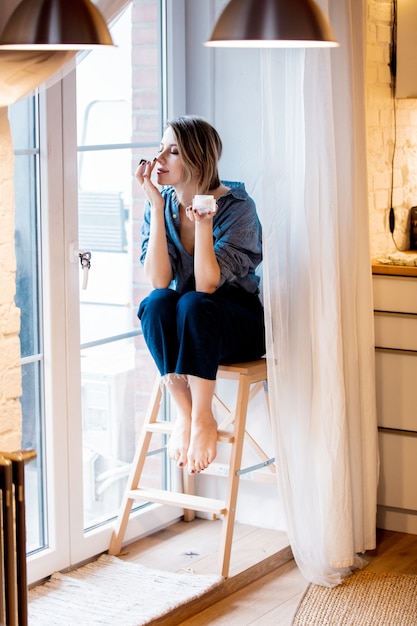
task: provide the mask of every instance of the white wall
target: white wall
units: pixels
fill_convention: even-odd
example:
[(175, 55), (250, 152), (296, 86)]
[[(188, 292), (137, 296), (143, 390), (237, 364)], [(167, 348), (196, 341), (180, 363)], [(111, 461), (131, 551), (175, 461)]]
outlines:
[(250, 50), (214, 49), (203, 46), (202, 42), (208, 39), (215, 21), (226, 1), (222, 0), (210, 0), (204, 3), (185, 0), (187, 54), (186, 73), (186, 113), (201, 115), (213, 124), (219, 132), (223, 142), (223, 154), (220, 164), (220, 173), (223, 179), (244, 181), (249, 194), (254, 197), (261, 215), (259, 180), (262, 148), (260, 139), (261, 133), (261, 59), (259, 50)]

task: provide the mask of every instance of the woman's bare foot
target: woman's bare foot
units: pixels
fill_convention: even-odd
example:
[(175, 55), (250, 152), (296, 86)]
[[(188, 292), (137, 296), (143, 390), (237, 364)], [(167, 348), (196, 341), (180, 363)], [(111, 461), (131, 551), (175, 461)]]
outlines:
[(176, 407), (177, 418), (174, 424), (173, 431), (167, 445), (167, 450), (168, 456), (177, 462), (178, 467), (184, 467), (187, 462), (187, 453), (190, 441), (191, 419), (191, 411), (192, 407), (191, 394), (187, 376), (168, 375), (166, 388), (170, 394)]
[(173, 431), (167, 445), (167, 452), (169, 457), (177, 462), (178, 467), (182, 468), (187, 464), (187, 453), (189, 448), (191, 425), (191, 417), (186, 417), (179, 414), (174, 424)]
[(201, 416), (192, 419), (191, 428), (191, 434), (187, 457), (188, 468), (189, 474), (198, 473), (207, 468), (209, 464), (213, 462), (217, 453), (217, 423), (211, 412), (205, 416)]

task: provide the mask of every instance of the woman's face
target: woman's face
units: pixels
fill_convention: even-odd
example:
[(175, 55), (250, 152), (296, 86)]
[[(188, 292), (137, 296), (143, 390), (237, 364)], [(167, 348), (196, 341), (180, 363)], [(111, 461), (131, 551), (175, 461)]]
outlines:
[(171, 127), (168, 126), (162, 138), (159, 151), (156, 157), (157, 165), (156, 164), (157, 182), (161, 185), (170, 185), (175, 186), (183, 182), (184, 178), (184, 170), (182, 160), (180, 156), (175, 135)]

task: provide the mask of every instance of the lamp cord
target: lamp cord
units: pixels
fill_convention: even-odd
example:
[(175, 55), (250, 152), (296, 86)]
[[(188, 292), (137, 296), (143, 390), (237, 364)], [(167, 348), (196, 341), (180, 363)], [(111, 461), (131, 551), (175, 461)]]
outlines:
[(395, 90), (396, 92), (396, 80), (397, 60), (396, 56), (397, 46), (397, 0), (394, 0), (393, 5), (392, 25), (391, 34), (391, 44), (390, 63), (389, 63), (391, 75), (391, 90), (393, 105), (394, 131), (394, 137), (391, 168), (391, 192), (389, 216), (389, 227), (393, 242), (397, 250), (399, 249), (395, 240), (394, 232), (395, 230), (395, 212), (393, 204), (394, 182), (394, 168), (397, 143), (397, 112)]

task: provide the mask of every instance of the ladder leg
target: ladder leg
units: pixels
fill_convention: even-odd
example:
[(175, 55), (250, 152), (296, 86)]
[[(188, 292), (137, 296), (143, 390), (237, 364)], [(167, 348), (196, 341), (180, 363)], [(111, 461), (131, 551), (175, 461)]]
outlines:
[(120, 553), (121, 547), (126, 530), (132, 506), (133, 499), (128, 496), (129, 491), (137, 488), (146, 458), (152, 434), (153, 433), (147, 431), (146, 426), (151, 423), (155, 422), (158, 416), (162, 396), (159, 375), (155, 382), (148, 407), (148, 411), (141, 432), (136, 448), (135, 456), (132, 462), (131, 469), (125, 489), (120, 510), (112, 536), (109, 549), (109, 554), (116, 555)]
[(239, 380), (234, 427), (234, 440), (232, 444), (229, 473), (227, 488), (226, 503), (226, 507), (227, 511), (224, 516), (221, 533), (219, 552), (220, 564), (220, 573), (225, 579), (228, 576), (235, 518), (236, 512), (236, 506), (239, 483), (239, 476), (237, 472), (240, 470), (241, 464), (246, 422), (246, 417), (249, 399), (250, 383), (246, 375), (241, 374)]
[[(183, 492), (186, 494), (193, 495), (195, 490), (194, 489), (194, 475), (191, 474), (190, 475), (186, 466), (183, 471)], [(189, 509), (184, 509), (184, 522), (190, 522), (194, 520), (196, 516), (195, 510)]]

